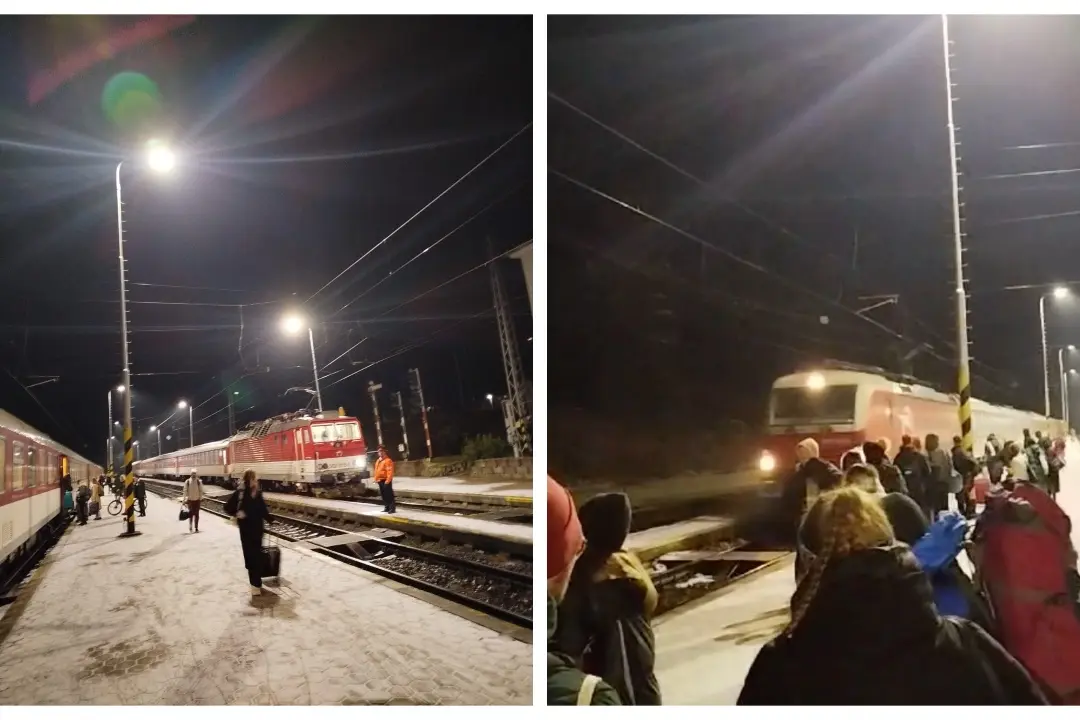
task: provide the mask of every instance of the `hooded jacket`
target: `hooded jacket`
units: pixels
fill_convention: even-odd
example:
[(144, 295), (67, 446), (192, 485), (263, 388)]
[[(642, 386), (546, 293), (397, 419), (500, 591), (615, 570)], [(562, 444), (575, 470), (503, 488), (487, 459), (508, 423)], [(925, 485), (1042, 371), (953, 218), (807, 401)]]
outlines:
[[(830, 562), (801, 622), (790, 635), (782, 635), (761, 648), (752, 665), (739, 698), (742, 705), (1045, 705), (1046, 699), (1024, 668), (982, 629), (962, 619), (943, 619), (934, 608), (930, 584), (907, 546), (898, 546), (860, 551)], [(804, 581), (793, 596), (793, 605), (809, 590)]]
[(619, 492), (595, 496), (578, 509), (587, 548), (576, 566), (565, 598), (559, 607), (559, 626), (554, 645), (578, 662), (585, 672), (599, 676), (618, 693), (621, 705), (660, 705), (661, 701), (659, 685), (654, 673), (655, 657), (655, 641), (651, 623), (658, 597), (647, 570), (634, 554), (622, 549), (629, 531), (631, 514), (628, 496)]
[[(548, 641), (547, 676), (548, 705), (576, 705), (583, 685), (586, 679), (586, 674), (577, 668), (571, 658), (553, 647), (553, 643), (557, 628), (558, 608), (553, 598), (547, 597), (547, 635)], [(601, 680), (596, 684), (589, 705), (620, 705), (616, 691)]]
[(798, 523), (819, 494), (839, 486), (843, 479), (843, 473), (834, 465), (817, 457), (812, 457), (796, 468), (784, 489), (783, 504), (793, 525), (797, 527)]
[(867, 462), (875, 467), (878, 471), (880, 480), (887, 493), (893, 493), (897, 492), (909, 495), (907, 484), (897, 467), (887, 460), (885, 449), (877, 443), (867, 441), (863, 446), (863, 452)]
[(911, 445), (903, 445), (894, 459), (894, 463), (904, 478), (906, 487), (911, 497), (920, 503), (925, 503), (927, 496), (927, 488), (931, 474), (931, 469), (926, 456), (919, 452)]

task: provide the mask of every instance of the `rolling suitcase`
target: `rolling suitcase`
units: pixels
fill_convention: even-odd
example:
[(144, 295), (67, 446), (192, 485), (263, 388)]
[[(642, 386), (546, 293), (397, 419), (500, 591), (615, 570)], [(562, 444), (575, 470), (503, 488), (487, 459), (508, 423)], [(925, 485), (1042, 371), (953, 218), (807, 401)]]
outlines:
[(265, 578), (276, 577), (280, 577), (280, 569), (281, 557), (280, 548), (275, 545), (262, 546), (261, 555), (261, 560), (260, 577)]

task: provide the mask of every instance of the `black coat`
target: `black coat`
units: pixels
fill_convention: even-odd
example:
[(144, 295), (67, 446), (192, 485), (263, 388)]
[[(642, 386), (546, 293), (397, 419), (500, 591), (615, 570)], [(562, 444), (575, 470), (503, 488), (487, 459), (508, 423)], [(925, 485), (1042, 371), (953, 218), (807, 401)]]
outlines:
[(824, 492), (839, 486), (843, 479), (843, 473), (833, 464), (818, 458), (811, 458), (797, 467), (788, 480), (783, 490), (783, 503), (785, 512), (796, 528), (804, 513), (808, 493), (807, 488), (808, 482), (813, 482), (817, 487), (819, 492)]
[(781, 635), (760, 650), (748, 674), (738, 703), (742, 705), (1047, 705), (1046, 699), (1024, 668), (984, 631), (968, 621), (941, 618), (934, 607), (930, 583), (907, 547), (899, 546), (863, 551), (829, 563), (804, 618), (791, 636)]
[[(655, 658), (655, 641), (650, 619), (657, 605), (657, 594), (646, 569), (636, 557), (625, 551), (619, 551), (608, 558), (602, 569), (585, 577), (576, 570), (565, 598), (558, 608), (558, 627), (552, 639), (557, 650), (572, 658), (583, 671), (600, 677), (615, 689), (623, 705), (661, 705), (660, 687), (654, 672)], [(588, 569), (587, 557), (583, 556), (577, 567)]]
[(927, 490), (932, 472), (927, 457), (910, 446), (903, 446), (897, 454), (894, 460), (894, 464), (904, 478), (909, 495), (918, 503), (924, 503), (927, 496)]
[[(226, 503), (225, 512), (236, 515), (246, 567), (250, 570), (255, 570), (261, 567), (262, 541), (265, 523), (273, 519), (261, 491), (254, 498), (240, 489), (235, 491)], [(243, 518), (238, 517), (240, 510), (245, 514)]]

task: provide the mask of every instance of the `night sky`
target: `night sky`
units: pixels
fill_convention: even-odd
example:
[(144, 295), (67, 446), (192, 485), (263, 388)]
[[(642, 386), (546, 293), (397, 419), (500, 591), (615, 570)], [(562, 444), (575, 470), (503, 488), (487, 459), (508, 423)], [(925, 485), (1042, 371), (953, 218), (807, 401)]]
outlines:
[[(390, 391), (401, 390), (409, 403), (407, 369), (420, 368), (438, 455), (458, 453), (463, 434), (502, 433), (501, 413), (486, 408), (485, 394), (506, 392), (488, 272), (481, 264), (532, 239), (531, 18), (247, 18), (5, 18), (0, 21), (3, 72), (0, 88), (0, 406), (96, 461), (104, 458), (107, 392), (120, 381), (121, 361), (115, 166), (127, 157), (122, 173), (136, 434), (146, 451), (150, 425), (164, 421), (182, 397), (195, 405), (195, 442), (206, 442), (227, 436), (226, 387), (235, 392), (238, 424), (303, 407), (309, 396), (284, 391), (312, 384), (307, 338), (287, 338), (278, 330), (281, 316), (300, 308), (313, 320), (325, 405), (359, 415), (369, 442), (375, 442), (367, 381), (383, 382), (380, 405), (388, 445), (400, 441)], [(497, 263), (511, 296), (526, 373), (531, 378), (531, 315), (520, 263), (507, 259)], [(172, 174), (158, 178), (143, 167), (142, 145), (152, 137), (171, 141), (180, 159)], [(167, 451), (188, 440), (186, 410), (162, 432)], [(423, 442), (415, 412), (409, 419), (414, 457)], [(422, 208), (489, 155), (489, 159), (428, 208)]]
[[(918, 349), (909, 372), (955, 393), (955, 309), (950, 174), (941, 19), (936, 17), (553, 18), (549, 24), (549, 186), (551, 466), (568, 474), (666, 472), (731, 464), (726, 438), (758, 427), (764, 417), (769, 384), (778, 376), (826, 357), (902, 370), (900, 358)], [(974, 396), (1041, 412), (1043, 401), (1038, 299), (1049, 283), (1080, 281), (1080, 109), (1074, 90), (1080, 59), (1077, 17), (952, 17), (953, 64), (965, 207)], [(1080, 342), (1080, 299), (1053, 303), (1048, 314), (1050, 347)], [(854, 316), (880, 295), (897, 295), (900, 302)], [(600, 191), (656, 218), (648, 219), (593, 192)], [(582, 112), (625, 135), (622, 140)]]

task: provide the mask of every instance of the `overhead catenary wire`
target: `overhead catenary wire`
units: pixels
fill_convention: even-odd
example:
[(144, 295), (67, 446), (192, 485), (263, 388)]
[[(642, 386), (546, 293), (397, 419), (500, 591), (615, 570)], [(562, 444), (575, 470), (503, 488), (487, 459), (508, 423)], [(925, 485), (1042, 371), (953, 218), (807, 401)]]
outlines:
[(432, 243), (390, 272), (382, 279), (370, 286), (363, 292), (332, 313), (331, 317), (335, 316), (353, 304), (369, 294), (399, 272), (466, 226), (526, 186), (522, 184), (493, 201)]
[[(661, 226), (684, 238), (727, 257), (731, 261), (755, 271), (771, 279), (777, 284), (816, 300), (823, 304), (853, 316), (898, 340), (911, 341), (907, 337), (884, 324), (868, 316), (857, 312), (831, 298), (822, 295), (789, 280), (726, 249), (715, 245), (665, 220), (631, 205), (590, 185), (549, 167), (550, 173), (580, 188)], [(949, 359), (944, 357), (932, 350), (926, 352), (942, 362), (953, 362)], [(990, 383), (1000, 388), (996, 383)]]
[(316, 291), (304, 301), (305, 305), (346, 274), (380, 247), (425, 211), (490, 160), (525, 132), (532, 127), (532, 122), (530, 121), (463, 175), (456, 180), (382, 239)]

